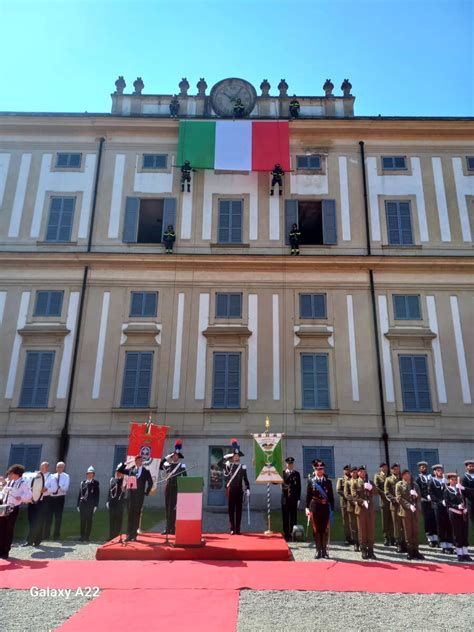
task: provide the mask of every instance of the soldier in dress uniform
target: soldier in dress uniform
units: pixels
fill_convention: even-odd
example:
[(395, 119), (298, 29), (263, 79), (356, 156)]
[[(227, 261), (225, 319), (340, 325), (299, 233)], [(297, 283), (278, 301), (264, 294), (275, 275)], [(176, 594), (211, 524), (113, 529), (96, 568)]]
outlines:
[(342, 476), (337, 479), (336, 487), (336, 491), (340, 498), (341, 515), (342, 519), (345, 537), (344, 545), (348, 545), (352, 544), (350, 524), (349, 517), (347, 511), (347, 502), (344, 495), (344, 490), (345, 484), (350, 478), (350, 465), (345, 465), (343, 468), (343, 472)]
[(179, 460), (184, 458), (182, 451), (182, 442), (178, 439), (175, 443), (174, 451), (163, 459), (160, 464), (160, 469), (164, 469), (166, 477), (165, 494), (166, 527), (162, 534), (164, 535), (168, 534), (175, 535), (176, 514), (177, 502), (178, 484), (177, 479), (181, 476), (187, 476), (186, 465)]
[(375, 507), (373, 499), (374, 494), (379, 494), (379, 491), (375, 484), (368, 479), (365, 466), (361, 465), (357, 470), (358, 478), (351, 481), (351, 494), (355, 504), (354, 511), (357, 521), (359, 542), (362, 556), (362, 559), (377, 559), (374, 553), (375, 533)]
[(402, 520), (399, 514), (399, 504), (396, 495), (396, 484), (401, 481), (400, 472), (400, 464), (394, 463), (391, 467), (391, 474), (386, 478), (384, 490), (386, 498), (390, 503), (390, 508), (392, 519), (394, 536), (397, 547), (397, 552), (407, 553), (406, 543), (404, 536)]
[(444, 502), (448, 513), (452, 528), (458, 561), (472, 561), (468, 551), (468, 534), (469, 524), (468, 511), (465, 499), (463, 495), (464, 487), (458, 481), (459, 479), (457, 473), (450, 472), (446, 476), (448, 483), (445, 488), (444, 493)]
[(230, 535), (240, 535), (241, 519), (244, 494), (249, 502), (250, 494), (250, 487), (247, 475), (247, 469), (246, 465), (240, 462), (240, 458), (244, 456), (236, 439), (231, 439), (231, 452), (225, 455), (222, 460), (224, 468), (223, 472), (228, 502), (228, 511), (230, 526)]
[(355, 512), (355, 502), (352, 496), (352, 483), (357, 480), (358, 477), (357, 466), (350, 467), (350, 477), (345, 481), (344, 488), (344, 496), (346, 503), (346, 508), (349, 524), (350, 525), (351, 541), (354, 547), (354, 551), (359, 553), (360, 549), (359, 538), (357, 520)]
[(395, 487), (395, 493), (399, 508), (399, 515), (402, 520), (407, 550), (407, 559), (410, 560), (416, 559), (421, 560), (425, 558), (419, 551), (419, 519), (421, 511), (421, 494), (420, 489), (417, 484), (413, 482), (410, 471), (406, 468), (402, 473), (402, 480), (397, 483)]
[(271, 173), (272, 178), (271, 185), (270, 195), (273, 196), (274, 194), (274, 188), (278, 183), (279, 189), (279, 195), (282, 196), (283, 186), (283, 180), (284, 172), (280, 164), (281, 163), (276, 163)]
[(447, 509), (443, 502), (444, 500), (444, 493), (447, 482), (444, 476), (444, 467), (440, 464), (436, 464), (432, 466), (433, 474), (429, 482), (428, 487), (429, 494), (434, 505), (437, 533), (441, 548), (442, 553), (450, 554), (454, 553), (454, 547), (453, 543), (452, 530)]
[(474, 459), (469, 459), (464, 462), (465, 467), (465, 471), (461, 481), (462, 486), (465, 488), (465, 494), (467, 498), (467, 502), (469, 513), (470, 519), (474, 527)]
[(124, 465), (120, 463), (116, 466), (115, 476), (110, 479), (109, 485), (108, 496), (106, 506), (109, 512), (109, 540), (113, 539), (121, 534), (122, 530), (123, 514), (126, 502), (126, 490), (124, 482)]
[(325, 475), (324, 463), (318, 460), (312, 462), (314, 469), (313, 475), (308, 478), (306, 500), (306, 513), (311, 519), (316, 549), (315, 559), (329, 558), (327, 547), (331, 517), (334, 510), (334, 499), (332, 483)]
[(428, 463), (425, 461), (421, 461), (417, 463), (419, 473), (415, 481), (420, 490), (421, 496), (421, 506), (424, 522), (425, 532), (429, 546), (433, 548), (438, 546), (438, 538), (436, 526), (436, 520), (429, 491), (429, 483), (431, 476), (428, 472)]
[(294, 469), (294, 457), (287, 457), (285, 460), (287, 466), (283, 474), (281, 502), (283, 526), (284, 533), (286, 541), (290, 540), (294, 525), (297, 523), (297, 512), (301, 497), (301, 480), (300, 473)]
[(379, 472), (374, 477), (374, 482), (379, 491), (381, 517), (382, 521), (382, 528), (384, 539), (384, 546), (396, 545), (393, 530), (393, 523), (390, 510), (390, 504), (385, 495), (385, 483), (388, 472), (388, 465), (384, 462), (379, 465)]
[(93, 516), (97, 509), (99, 503), (100, 493), (100, 488), (99, 483), (95, 478), (95, 469), (91, 465), (87, 470), (86, 475), (86, 479), (80, 482), (77, 504), (77, 510), (80, 514), (80, 542), (89, 542), (92, 526)]
[(289, 111), (291, 118), (295, 119), (298, 118), (300, 110), (300, 104), (298, 100), (294, 94), (293, 97), (289, 104)]

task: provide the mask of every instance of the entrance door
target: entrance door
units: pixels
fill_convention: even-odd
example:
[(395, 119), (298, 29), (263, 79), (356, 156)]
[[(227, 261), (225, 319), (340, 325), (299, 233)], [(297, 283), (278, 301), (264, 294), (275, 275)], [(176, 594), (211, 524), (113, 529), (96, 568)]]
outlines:
[(226, 499), (224, 479), (222, 470), (218, 466), (219, 461), (223, 459), (224, 454), (228, 453), (229, 449), (228, 447), (216, 446), (209, 446), (208, 495), (208, 506), (224, 506), (226, 503)]

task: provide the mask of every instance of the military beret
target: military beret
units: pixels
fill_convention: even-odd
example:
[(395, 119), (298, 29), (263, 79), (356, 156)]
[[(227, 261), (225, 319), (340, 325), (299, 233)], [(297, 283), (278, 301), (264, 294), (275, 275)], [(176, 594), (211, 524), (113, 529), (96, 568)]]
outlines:
[(469, 459), (465, 461), (464, 464), (466, 466), (470, 465), (474, 465), (474, 461), (473, 459)]
[(431, 467), (431, 468), (433, 471), (437, 469), (441, 469), (444, 470), (444, 469), (443, 465), (439, 464), (436, 464)]
[(417, 463), (417, 467), (419, 467), (423, 465), (427, 467), (428, 467), (428, 463), (425, 461), (421, 461)]
[(294, 457), (290, 457), (292, 456), (288, 457), (285, 460), (286, 463), (294, 463), (295, 460)]

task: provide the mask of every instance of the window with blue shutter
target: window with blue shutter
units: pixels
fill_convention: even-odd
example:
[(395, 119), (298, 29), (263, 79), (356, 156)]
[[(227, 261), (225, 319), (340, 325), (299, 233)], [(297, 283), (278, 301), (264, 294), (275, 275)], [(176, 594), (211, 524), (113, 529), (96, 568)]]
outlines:
[(27, 351), (26, 356), (25, 367), (20, 397), (19, 407), (24, 408), (47, 408), (48, 406), (50, 385), (55, 355), (55, 351)]
[(421, 320), (420, 295), (393, 295), (394, 317), (397, 320)]
[(216, 303), (215, 318), (242, 318), (242, 293), (216, 293)]
[(407, 170), (406, 161), (406, 156), (382, 156), (382, 170)]
[(288, 246), (290, 244), (289, 235), (292, 229), (293, 224), (298, 224), (298, 201), (293, 199), (285, 200), (285, 242)]
[(322, 214), (323, 236), (323, 243), (327, 245), (337, 245), (337, 231), (336, 208), (336, 204), (335, 200), (328, 199), (322, 201)]
[(219, 200), (218, 227), (218, 243), (227, 244), (240, 244), (243, 240), (243, 204), (242, 200)]
[(388, 243), (391, 245), (413, 245), (413, 237), (410, 202), (386, 201), (386, 210), (388, 237)]
[(131, 298), (130, 317), (154, 317), (157, 315), (158, 293), (156, 292), (131, 292)]
[(143, 158), (142, 169), (167, 169), (167, 154), (143, 154)]
[(326, 306), (326, 294), (300, 294), (300, 319), (327, 319)]
[(56, 168), (72, 169), (76, 169), (81, 167), (82, 155), (81, 153), (68, 153), (62, 152), (56, 154)]
[(330, 409), (328, 364), (328, 354), (301, 354), (301, 369), (302, 391), (302, 409)]
[(38, 317), (40, 316), (45, 317), (61, 317), (64, 291), (37, 291), (34, 311), (33, 316)]
[(50, 201), (50, 209), (48, 223), (46, 233), (46, 241), (53, 242), (69, 242), (71, 239), (76, 197), (52, 197)]
[(42, 445), (15, 444), (11, 444), (8, 467), (14, 464), (19, 464), (24, 466), (26, 471), (31, 472), (39, 469), (42, 449)]
[(115, 476), (116, 468), (118, 464), (126, 462), (127, 452), (128, 446), (124, 444), (116, 444), (114, 450), (114, 454), (112, 468), (112, 476)]
[(297, 161), (297, 170), (321, 170), (321, 155), (299, 155), (296, 157)]
[(427, 359), (427, 355), (399, 355), (399, 362), (404, 411), (423, 412), (432, 410), (429, 385)]
[(428, 472), (431, 473), (431, 467), (439, 462), (439, 456), (438, 449), (417, 449), (407, 448), (407, 459), (408, 467), (414, 479), (417, 477), (419, 472), (417, 463), (421, 461), (426, 461), (428, 464)]
[(223, 353), (217, 352), (213, 354), (213, 377), (212, 404), (213, 408), (240, 408), (240, 375), (241, 353)]
[(334, 447), (318, 446), (303, 446), (303, 478), (313, 473), (312, 461), (319, 458), (325, 465), (325, 473), (328, 478), (335, 478), (334, 451)]
[(474, 156), (467, 156), (466, 158), (467, 166), (467, 170), (470, 171), (474, 171)]
[(167, 230), (169, 225), (172, 225), (176, 234), (176, 198), (165, 198), (163, 204), (163, 214), (162, 231), (162, 235), (161, 240), (163, 241), (164, 234)]
[(122, 389), (121, 407), (126, 408), (149, 408), (153, 358), (153, 352), (126, 352), (125, 359), (125, 365)]

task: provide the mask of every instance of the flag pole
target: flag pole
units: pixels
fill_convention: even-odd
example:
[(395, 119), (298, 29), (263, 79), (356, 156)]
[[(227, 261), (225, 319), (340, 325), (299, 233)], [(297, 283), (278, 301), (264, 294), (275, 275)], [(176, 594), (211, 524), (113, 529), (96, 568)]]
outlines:
[[(267, 483), (267, 530), (263, 533), (266, 535), (272, 535), (273, 533), (271, 529), (271, 502), (270, 487), (270, 483)], [(270, 421), (268, 416), (266, 416), (265, 423), (265, 436), (269, 436), (270, 425)]]

